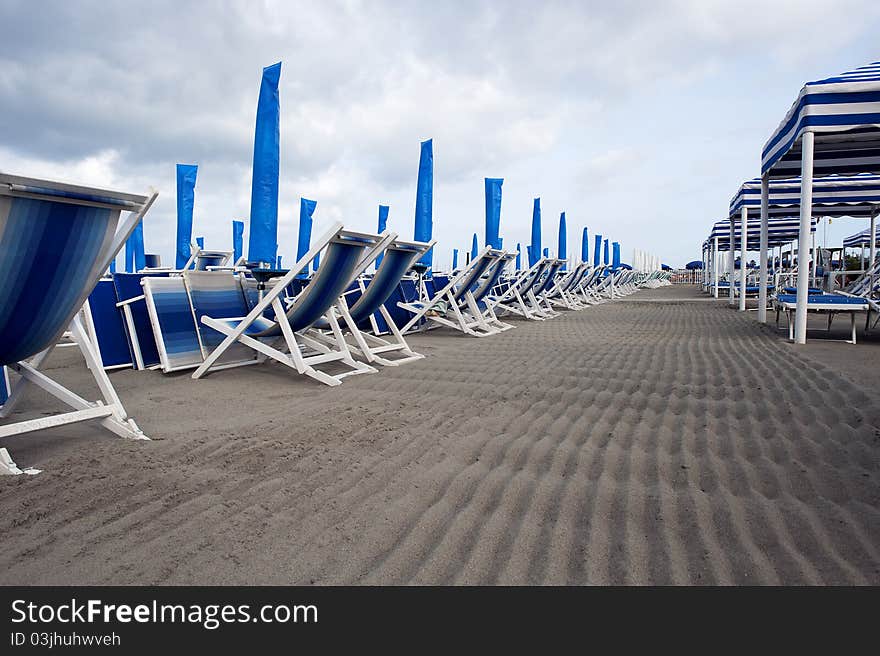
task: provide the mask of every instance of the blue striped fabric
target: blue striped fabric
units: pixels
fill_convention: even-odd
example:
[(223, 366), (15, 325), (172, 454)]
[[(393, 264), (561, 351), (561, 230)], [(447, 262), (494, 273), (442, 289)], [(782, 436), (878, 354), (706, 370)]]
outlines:
[(558, 260), (551, 260), (542, 275), (538, 280), (534, 287), (534, 294), (540, 294), (547, 290), (551, 286), (554, 279), (561, 266), (562, 261)]
[[(152, 325), (145, 300), (140, 300), (129, 304), (135, 334), (138, 342), (143, 363), (145, 367), (150, 367), (161, 363)], [(169, 273), (155, 272), (149, 274), (127, 273), (114, 273), (112, 277), (118, 303), (144, 294), (144, 289), (140, 281), (147, 277), (154, 278), (158, 277), (162, 278), (167, 277)], [(127, 334), (132, 361), (135, 361), (131, 336)]]
[[(867, 247), (870, 246), (871, 241), (870, 236), (870, 228), (869, 228), (844, 238), (843, 243), (843, 247), (848, 248), (854, 248), (863, 246)], [(875, 233), (875, 244), (880, 248), (880, 226), (878, 226)]]
[[(812, 294), (808, 296), (808, 306), (819, 306), (825, 304), (850, 305), (856, 307), (868, 308), (868, 304), (866, 300), (858, 297), (830, 294)], [(795, 304), (797, 300), (796, 294), (779, 294), (776, 299), (781, 303)]]
[(195, 367), (201, 364), (203, 359), (196, 327), (183, 277), (144, 277), (143, 286), (147, 299), (147, 305), (155, 328), (154, 335), (159, 350), (162, 367), (165, 372), (181, 369)]
[(42, 198), (29, 198), (0, 195), (0, 325), (0, 365), (13, 363), (28, 358), (54, 344), (60, 337), (91, 292), (101, 273), (99, 260), (109, 246), (117, 226), (119, 210), (71, 203), (56, 199), (57, 193), (53, 190), (53, 195)]
[(783, 120), (765, 145), (762, 152), (762, 174), (768, 172), (775, 178), (791, 177), (800, 173), (800, 147), (802, 134), (809, 129), (816, 134), (815, 175), (854, 173), (880, 173), (880, 61), (830, 78), (806, 83)]
[[(185, 284), (196, 325), (202, 354), (205, 358), (225, 340), (225, 335), (202, 323), (201, 318), (205, 316), (220, 319), (244, 318), (250, 311), (240, 282), (237, 276), (230, 272), (218, 272), (186, 271), (184, 275)], [(252, 349), (240, 344), (234, 344), (224, 352), (218, 363), (240, 362), (254, 359), (256, 355)]]
[(101, 279), (89, 297), (89, 309), (94, 327), (99, 351), (104, 367), (113, 367), (132, 364), (133, 359), (121, 309), (116, 306), (117, 300), (115, 287), (112, 279)]
[[(869, 217), (880, 204), (880, 175), (865, 174), (852, 176), (841, 176), (837, 175), (813, 179), (813, 216), (832, 216)], [(800, 206), (801, 178), (770, 180), (769, 217), (799, 217)], [(739, 217), (743, 207), (748, 208), (750, 217), (760, 218), (761, 194), (761, 182), (758, 177), (742, 184), (729, 204), (729, 216)]]
[(423, 253), (423, 249), (402, 248), (392, 245), (385, 250), (383, 259), (376, 274), (371, 278), (363, 295), (355, 301), (350, 308), (351, 315), (356, 323), (360, 323), (368, 319), (370, 315), (378, 311), (381, 306), (386, 303), (408, 270)]
[[(772, 247), (787, 244), (798, 238), (799, 234), (799, 219), (790, 219), (779, 218), (768, 220), (768, 246)], [(730, 244), (730, 220), (722, 220), (714, 224), (708, 240), (707, 246), (710, 250), (714, 248), (714, 238), (719, 237), (719, 250), (729, 250)], [(748, 226), (747, 249), (757, 250), (760, 246), (760, 220), (750, 221)], [(740, 220), (734, 219), (734, 232), (735, 248), (739, 248), (742, 232)], [(816, 219), (811, 219), (811, 232), (816, 232)]]

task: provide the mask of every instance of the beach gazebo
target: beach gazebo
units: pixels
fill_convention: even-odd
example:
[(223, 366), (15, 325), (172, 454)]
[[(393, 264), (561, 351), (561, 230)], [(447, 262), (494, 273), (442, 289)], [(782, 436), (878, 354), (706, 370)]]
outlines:
[[(729, 218), (715, 223), (706, 242), (707, 250), (711, 248), (711, 262), (714, 296), (718, 299), (718, 290), (721, 253), (729, 253), (727, 269), (731, 277), (729, 291), (730, 304), (734, 303), (734, 278), (735, 268), (734, 264), (736, 245), (740, 245), (741, 261), (745, 261), (745, 252), (761, 249), (760, 225), (737, 222)], [(769, 219), (767, 230), (767, 248), (781, 247), (799, 238), (799, 219), (780, 217)], [(745, 287), (743, 273), (745, 269), (741, 267), (741, 286)], [(816, 221), (811, 220), (811, 231), (815, 233)], [(746, 231), (747, 240), (742, 239), (743, 227)], [(764, 298), (766, 302), (766, 278)]]
[[(880, 176), (867, 174), (848, 176), (835, 175), (816, 179), (812, 182), (813, 192), (809, 218), (850, 216), (855, 217), (870, 217), (880, 204)], [(768, 220), (791, 219), (799, 221), (801, 213), (801, 178), (769, 180), (766, 205)], [(762, 179), (756, 178), (742, 183), (729, 204), (729, 219), (732, 226), (738, 216), (741, 230), (748, 230), (750, 215), (761, 210), (762, 204)], [(758, 320), (766, 323), (766, 268), (760, 285)], [(798, 251), (805, 253), (809, 250), (807, 242), (799, 240)], [(813, 257), (812, 275), (815, 279), (817, 258)], [(739, 310), (745, 310), (745, 302), (741, 297)], [(815, 225), (811, 222), (811, 232), (815, 232)], [(741, 258), (746, 257), (741, 248)], [(731, 288), (731, 304), (733, 299)]]
[[(761, 171), (761, 248), (760, 287), (765, 287), (767, 274), (766, 227), (768, 219), (770, 180), (800, 176), (800, 244), (806, 243), (812, 214), (814, 177), (863, 173), (880, 173), (880, 61), (827, 79), (806, 83), (784, 118), (763, 148)], [(798, 269), (794, 341), (798, 344), (806, 343), (808, 285), (810, 276), (804, 266)], [(871, 213), (871, 231), (875, 231), (877, 210)], [(872, 258), (876, 251), (872, 246)]]

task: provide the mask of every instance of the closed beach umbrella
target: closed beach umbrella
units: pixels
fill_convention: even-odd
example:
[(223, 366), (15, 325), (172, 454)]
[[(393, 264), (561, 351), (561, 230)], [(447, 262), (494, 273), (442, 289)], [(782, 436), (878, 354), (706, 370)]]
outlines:
[(612, 267), (615, 271), (619, 268), (620, 264), (620, 244), (617, 242), (612, 242)]
[(243, 250), (243, 240), (244, 222), (233, 220), (232, 222), (233, 236), (233, 250), (234, 262), (237, 262), (241, 258)]
[(478, 254), (478, 239), (476, 233), (474, 233), (472, 241), (471, 256), (471, 260), (475, 259)]
[[(426, 242), (431, 241), (433, 228), (432, 215), (433, 189), (433, 157), (432, 140), (429, 139), (421, 143), (421, 148), (418, 172), (415, 215), (414, 240)], [(433, 249), (431, 249), (419, 260), (430, 268), (432, 264)]]
[(519, 243), (517, 243), (516, 254), (516, 258), (515, 262), (516, 266), (516, 270), (521, 270), (521, 247)]
[(535, 198), (533, 205), (533, 212), (531, 230), (531, 243), (528, 250), (530, 267), (534, 265), (540, 258), (541, 250), (541, 215), (540, 198)]
[(589, 250), (588, 229), (584, 226), (582, 236), (582, 245), (581, 262), (589, 262)]
[(176, 268), (182, 269), (190, 258), (191, 252), (194, 199), (194, 191), (198, 169), (197, 165), (176, 164), (177, 204), (176, 264)]
[(457, 269), (458, 267), (458, 253), (459, 251), (456, 247), (453, 251), (452, 268), (453, 271)]
[(602, 236), (598, 233), (594, 238), (594, 248), (593, 263), (594, 267), (598, 267), (600, 263), (600, 257), (602, 242)]
[(280, 80), (281, 61), (263, 69), (256, 116), (248, 254), (248, 259), (253, 262), (263, 262), (272, 265), (276, 263), (278, 208), (280, 134), (280, 106), (278, 85)]
[[(565, 211), (560, 214), (559, 224), (558, 245), (557, 257), (560, 259), (567, 260), (567, 237), (566, 220)], [(560, 269), (566, 270), (566, 265), (564, 262)]]
[(604, 239), (603, 244), (603, 264), (607, 266), (610, 262), (609, 253), (609, 243), (607, 239)]
[(491, 246), (496, 249), (501, 249), (500, 230), (500, 219), (503, 179), (499, 178), (485, 178), (485, 244)]
[(196, 237), (196, 241), (198, 248), (203, 250), (204, 249), (205, 241), (204, 237)]
[[(379, 205), (378, 218), (378, 233), (381, 233), (385, 231), (387, 224), (387, 220), (389, 212), (389, 206), (383, 205)], [(381, 263), (383, 257), (382, 253), (377, 258), (375, 264), (377, 271)]]
[[(297, 262), (309, 251), (313, 220), (313, 216), (317, 203), (316, 201), (304, 198), (300, 198), (300, 210), (298, 231), (297, 258)], [(304, 269), (299, 275), (307, 275), (307, 269)]]

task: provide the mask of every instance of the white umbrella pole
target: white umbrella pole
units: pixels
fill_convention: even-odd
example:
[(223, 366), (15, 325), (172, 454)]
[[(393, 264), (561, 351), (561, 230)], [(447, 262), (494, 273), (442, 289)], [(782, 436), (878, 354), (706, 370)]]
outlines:
[(802, 141), (801, 185), (799, 238), (798, 242), (799, 262), (797, 277), (797, 295), (795, 325), (795, 344), (806, 344), (807, 326), (807, 310), (809, 279), (809, 265), (804, 260), (809, 242), (812, 212), (812, 196), (814, 153), (814, 134), (808, 131), (803, 134)]

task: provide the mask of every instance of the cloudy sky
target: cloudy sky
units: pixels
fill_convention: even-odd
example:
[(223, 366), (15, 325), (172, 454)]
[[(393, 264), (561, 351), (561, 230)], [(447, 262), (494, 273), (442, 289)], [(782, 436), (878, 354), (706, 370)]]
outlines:
[[(635, 247), (653, 252), (674, 266), (695, 258), (712, 222), (724, 216), (730, 199), (741, 181), (758, 174), (760, 150), (805, 82), (879, 60), (880, 2), (869, 0), (610, 1), (606, 2), (365, 2), (132, 2), (0, 0), (0, 170), (139, 192), (155, 186), (161, 196), (145, 221), (146, 249), (172, 262), (175, 214), (175, 163), (198, 163), (194, 233), (205, 236), (207, 247), (230, 248), (232, 219), (249, 215), (254, 120), (262, 67), (282, 60), (279, 250), (288, 264), (294, 256), (300, 195), (317, 200), (315, 231), (337, 219), (357, 229), (375, 229), (378, 203), (391, 205), (389, 227), (411, 238), (420, 140), (435, 139), (434, 231), (439, 241), (434, 266), (448, 264), (452, 248), (468, 249), (472, 233), (484, 234), (483, 177), (504, 177), (501, 233), (506, 247), (528, 242), (532, 197), (542, 198), (544, 245), (555, 249), (559, 212), (567, 211), (570, 248), (579, 244), (582, 226), (620, 242), (625, 262)], [(865, 227), (860, 220), (839, 220), (826, 229), (829, 244)]]

